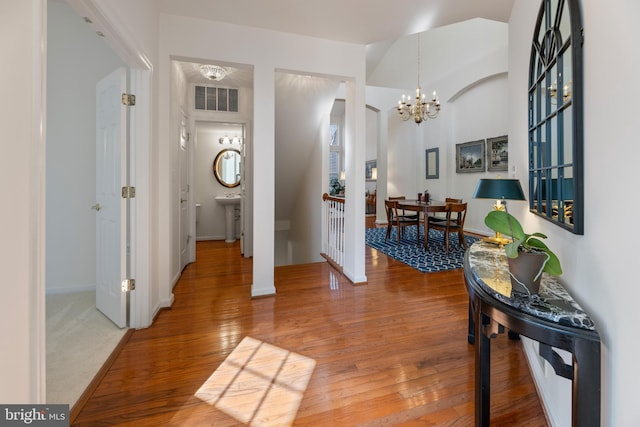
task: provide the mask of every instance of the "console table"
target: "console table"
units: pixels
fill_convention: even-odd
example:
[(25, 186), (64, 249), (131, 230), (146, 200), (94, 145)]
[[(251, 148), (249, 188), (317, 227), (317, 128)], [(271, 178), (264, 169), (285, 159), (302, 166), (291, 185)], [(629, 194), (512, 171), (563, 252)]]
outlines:
[[(465, 253), (464, 266), (465, 282), (470, 299), (469, 310), (469, 342), (475, 345), (475, 426), (490, 426), (490, 350), (491, 340), (507, 328), (510, 333), (521, 334), (539, 342), (539, 353), (554, 369), (556, 374), (572, 381), (572, 426), (600, 426), (600, 413), (601, 375), (600, 338), (593, 322), (557, 280), (543, 273), (540, 292), (531, 296), (512, 291), (504, 248), (486, 242), (476, 242)], [(554, 348), (562, 349), (572, 353), (572, 365), (566, 365)]]

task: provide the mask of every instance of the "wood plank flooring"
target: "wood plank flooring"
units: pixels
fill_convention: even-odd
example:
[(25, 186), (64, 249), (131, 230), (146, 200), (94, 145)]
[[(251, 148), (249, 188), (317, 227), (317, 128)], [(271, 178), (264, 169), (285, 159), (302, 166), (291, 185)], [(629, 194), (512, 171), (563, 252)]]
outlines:
[[(315, 367), (297, 411), (293, 425), (318, 426), (395, 426), (473, 426), (473, 347), (467, 343), (467, 298), (461, 270), (424, 274), (366, 247), (366, 272), (369, 283), (355, 286), (325, 263), (280, 267), (275, 270), (276, 296), (250, 299), (252, 260), (241, 258), (238, 245), (213, 241), (197, 243), (197, 262), (187, 267), (174, 290), (175, 302), (173, 308), (161, 312), (151, 328), (135, 331), (113, 365), (74, 422), (78, 426), (120, 425), (223, 426), (244, 425), (239, 419), (195, 396), (199, 389), (246, 336), (315, 360)], [(519, 342), (502, 335), (492, 342), (492, 426), (545, 426), (546, 421)], [(257, 419), (249, 425), (259, 425)]]

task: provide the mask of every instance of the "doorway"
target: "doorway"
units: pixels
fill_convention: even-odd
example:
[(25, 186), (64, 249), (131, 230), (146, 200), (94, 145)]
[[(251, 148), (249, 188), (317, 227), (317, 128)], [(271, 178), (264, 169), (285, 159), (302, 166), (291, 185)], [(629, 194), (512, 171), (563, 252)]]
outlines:
[[(47, 368), (59, 377), (47, 374), (47, 402), (74, 404), (126, 331), (114, 326), (95, 309), (96, 273), (96, 211), (96, 161), (96, 82), (111, 71), (120, 67), (129, 68), (130, 91), (136, 91), (138, 110), (132, 114), (135, 119), (129, 130), (136, 136), (131, 142), (138, 156), (130, 165), (133, 172), (129, 182), (143, 191), (131, 206), (130, 217), (133, 222), (134, 243), (128, 249), (135, 259), (134, 264), (125, 266), (131, 275), (135, 275), (141, 285), (136, 292), (140, 298), (131, 304), (131, 327), (147, 326), (151, 319), (140, 307), (148, 294), (147, 279), (149, 275), (148, 236), (137, 232), (139, 222), (148, 223), (148, 180), (145, 176), (149, 166), (138, 167), (148, 153), (148, 106), (150, 77), (142, 64), (123, 60), (80, 16), (92, 16), (90, 9), (83, 13), (73, 9), (65, 2), (49, 1), (47, 8), (47, 65), (47, 109), (46, 206), (45, 291), (47, 295), (46, 319)], [(99, 333), (87, 327), (95, 318), (115, 332), (113, 342), (102, 329)], [(73, 369), (73, 374), (66, 374), (50, 354), (54, 354)], [(116, 31), (107, 22), (99, 24), (96, 18), (93, 25), (101, 25), (105, 32)], [(55, 384), (57, 388), (71, 394), (52, 394), (48, 386)], [(99, 343), (91, 342), (91, 338), (98, 338)], [(72, 384), (66, 380), (80, 380)], [(72, 323), (65, 323), (68, 317)]]
[[(180, 216), (189, 223), (181, 222), (180, 241), (188, 241), (189, 251), (193, 250), (189, 263), (195, 260), (195, 240), (227, 240), (225, 222), (226, 208), (214, 198), (222, 196), (237, 195), (240, 201), (234, 208), (232, 240), (240, 240), (241, 254), (247, 258), (253, 255), (252, 131), (253, 105), (253, 65), (220, 62), (209, 59), (193, 59), (181, 58), (172, 61), (171, 115), (177, 119), (179, 114), (187, 128), (186, 147), (192, 154), (188, 154), (180, 148), (179, 161), (180, 187), (189, 191), (188, 197), (180, 197), (180, 211), (183, 211), (182, 200), (187, 200), (188, 211)], [(240, 158), (240, 179), (238, 185), (221, 184), (215, 177), (213, 165), (217, 154), (225, 149), (238, 151)], [(204, 76), (200, 68), (205, 65), (217, 65), (225, 70), (224, 78), (210, 79)], [(183, 160), (183, 153), (189, 158)], [(182, 263), (180, 270), (187, 264)]]

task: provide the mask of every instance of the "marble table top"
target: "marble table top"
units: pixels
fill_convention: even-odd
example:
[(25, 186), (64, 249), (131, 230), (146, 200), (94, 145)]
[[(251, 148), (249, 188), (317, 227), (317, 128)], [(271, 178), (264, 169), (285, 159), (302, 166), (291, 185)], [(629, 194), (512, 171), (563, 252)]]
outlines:
[(512, 291), (506, 255), (504, 248), (496, 245), (484, 242), (477, 242), (470, 246), (467, 254), (469, 267), (478, 284), (489, 294), (494, 298), (526, 314), (566, 326), (595, 331), (595, 326), (592, 320), (571, 296), (557, 279), (544, 273), (542, 277), (540, 290), (538, 294), (529, 295), (516, 291)]

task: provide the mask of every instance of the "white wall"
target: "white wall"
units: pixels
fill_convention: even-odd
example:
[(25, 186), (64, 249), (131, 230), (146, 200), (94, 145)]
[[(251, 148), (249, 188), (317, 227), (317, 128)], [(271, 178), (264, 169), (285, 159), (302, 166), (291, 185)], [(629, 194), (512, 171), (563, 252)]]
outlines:
[(320, 255), (322, 251), (321, 218), (323, 203), (321, 197), (323, 190), (323, 184), (326, 180), (327, 173), (322, 170), (323, 144), (328, 144), (329, 138), (329, 114), (327, 113), (318, 131), (312, 151), (306, 164), (306, 172), (303, 177), (293, 211), (290, 231), (287, 233), (288, 241), (286, 248), (291, 264), (298, 264), (324, 261)]
[(47, 106), (47, 159), (46, 172), (47, 198), (46, 221), (46, 282), (47, 292), (66, 292), (95, 288), (95, 260), (96, 212), (89, 207), (96, 203), (95, 170), (95, 130), (96, 85), (98, 81), (119, 67), (124, 66), (123, 62), (65, 2), (50, 1), (48, 5)]
[(44, 141), (45, 121), (45, 76), (42, 72), (46, 66), (39, 52), (46, 47), (46, 0), (15, 0), (0, 2), (0, 49), (6, 64), (17, 65), (0, 67), (0, 98), (6, 101), (0, 104), (0, 128), (5, 136), (1, 139), (0, 174), (0, 195), (4, 208), (0, 210), (0, 270), (2, 274), (2, 297), (0, 301), (0, 334), (4, 347), (0, 353), (0, 403), (44, 403), (45, 378), (44, 277), (44, 207), (44, 170), (42, 166), (45, 161)]
[[(485, 172), (479, 173), (456, 173), (456, 144), (500, 136), (507, 134), (508, 124), (508, 82), (506, 73), (480, 81), (475, 85), (467, 88), (451, 102), (447, 104), (447, 114), (450, 114), (451, 128), (451, 136), (450, 143), (440, 148), (440, 180), (446, 184), (444, 191), (437, 187), (434, 196), (441, 201), (446, 197), (454, 197), (461, 198), (468, 203), (468, 211), (465, 223), (465, 229), (485, 234), (493, 234), (484, 224), (484, 218), (495, 202), (490, 200), (476, 199), (472, 197), (479, 179), (486, 178), (508, 177), (508, 172), (486, 172), (486, 150), (485, 154)], [(423, 151), (421, 155), (421, 177), (425, 186), (430, 187), (434, 181), (424, 179), (424, 168), (425, 156)]]
[[(514, 214), (523, 219), (524, 230), (538, 230), (549, 236), (548, 243), (560, 257), (564, 272), (561, 278), (573, 295), (595, 322), (602, 341), (602, 424), (606, 426), (632, 426), (640, 423), (637, 407), (637, 380), (640, 376), (640, 366), (637, 362), (638, 346), (635, 329), (637, 307), (640, 291), (637, 285), (637, 252), (634, 247), (640, 236), (638, 228), (633, 226), (617, 231), (611, 227), (612, 208), (616, 209), (619, 201), (624, 201), (624, 212), (639, 212), (640, 200), (635, 194), (633, 183), (637, 182), (637, 172), (631, 163), (640, 156), (640, 147), (637, 143), (637, 100), (640, 94), (640, 86), (634, 83), (640, 73), (640, 55), (635, 42), (640, 36), (637, 18), (640, 14), (640, 3), (633, 0), (618, 0), (614, 4), (588, 0), (582, 2), (584, 31), (584, 74), (585, 224), (583, 236), (576, 236), (529, 213), (526, 205)], [(527, 85), (530, 45), (539, 5), (526, 0), (516, 0), (510, 20), (509, 51), (509, 110), (510, 160), (523, 172), (527, 166)], [(570, 409), (570, 399), (554, 374), (550, 373), (541, 380), (544, 394), (554, 419), (567, 420)], [(524, 188), (528, 185), (526, 176), (519, 174)], [(566, 425), (562, 420), (556, 425)]]

